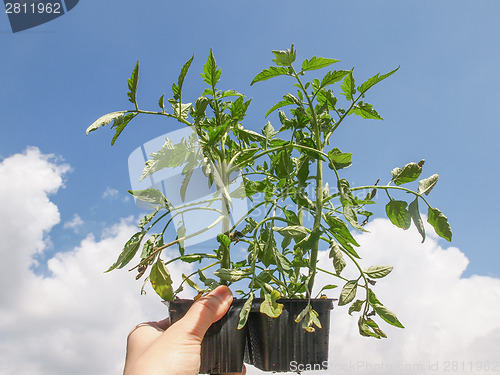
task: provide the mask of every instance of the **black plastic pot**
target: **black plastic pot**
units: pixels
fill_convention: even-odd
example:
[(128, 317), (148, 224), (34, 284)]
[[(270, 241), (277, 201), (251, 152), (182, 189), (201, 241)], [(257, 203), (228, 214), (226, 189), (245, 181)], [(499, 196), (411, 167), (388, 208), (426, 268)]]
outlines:
[(327, 368), (328, 364), (329, 331), (330, 325), (330, 312), (333, 308), (333, 299), (311, 299), (312, 308), (318, 313), (322, 328), (318, 328), (312, 333), (304, 330), (300, 324), (295, 323), (296, 316), (307, 306), (307, 300), (293, 299), (278, 300), (283, 306), (283, 313), (277, 318), (271, 318), (259, 311), (261, 299), (255, 299), (248, 319), (249, 341), (245, 356), (245, 361), (264, 371), (284, 372), (295, 371), (300, 368), (305, 369), (323, 370)]
[[(235, 300), (234, 300), (228, 311), (220, 320), (212, 324), (206, 333), (202, 342), (200, 374), (217, 374), (242, 372), (244, 355), (247, 338), (248, 326), (238, 331), (239, 314), (246, 300)], [(169, 303), (169, 310), (172, 324), (182, 318), (194, 302), (193, 300), (179, 299)]]

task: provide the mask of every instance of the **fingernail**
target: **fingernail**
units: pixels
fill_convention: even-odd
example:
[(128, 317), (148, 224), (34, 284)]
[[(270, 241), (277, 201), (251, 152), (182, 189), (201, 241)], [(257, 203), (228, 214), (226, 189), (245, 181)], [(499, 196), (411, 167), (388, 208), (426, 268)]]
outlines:
[(230, 289), (226, 286), (220, 286), (215, 289), (208, 294), (212, 295), (217, 297), (223, 301), (229, 303), (231, 303), (233, 299), (232, 293)]

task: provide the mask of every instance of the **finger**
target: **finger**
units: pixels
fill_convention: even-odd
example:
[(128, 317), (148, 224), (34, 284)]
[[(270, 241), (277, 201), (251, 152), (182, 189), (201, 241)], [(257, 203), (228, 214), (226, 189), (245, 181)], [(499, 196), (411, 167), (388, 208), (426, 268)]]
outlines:
[(132, 362), (146, 351), (156, 339), (158, 339), (166, 328), (170, 323), (169, 318), (158, 322), (148, 322), (137, 325), (130, 333), (127, 338), (127, 361)]
[(175, 324), (182, 325), (184, 331), (196, 339), (201, 342), (210, 325), (222, 318), (229, 308), (233, 300), (232, 294), (229, 288), (225, 286), (220, 286), (207, 295), (201, 298), (194, 303), (183, 318)]

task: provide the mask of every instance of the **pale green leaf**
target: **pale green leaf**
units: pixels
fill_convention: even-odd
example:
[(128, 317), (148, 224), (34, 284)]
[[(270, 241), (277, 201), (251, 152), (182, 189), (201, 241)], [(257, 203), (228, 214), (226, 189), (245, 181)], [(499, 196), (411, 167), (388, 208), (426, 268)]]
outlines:
[(422, 242), (426, 241), (425, 240), (425, 230), (423, 222), (421, 217), (420, 214), (418, 206), (418, 197), (409, 205), (408, 210), (412, 218), (413, 223), (414, 223), (422, 237)]
[(131, 261), (136, 254), (140, 246), (141, 242), (143, 238), (147, 231), (141, 231), (134, 234), (125, 245), (123, 249), (115, 263), (105, 272), (109, 272), (115, 269), (121, 269)]
[(113, 112), (102, 116), (93, 123), (87, 128), (86, 133), (87, 135), (91, 132), (95, 130), (112, 122), (116, 122), (119, 123), (123, 122), (125, 115), (126, 111), (119, 111), (117, 112)]
[(381, 76), (380, 77), (379, 73), (369, 79), (361, 85), (358, 87), (358, 91), (362, 94), (365, 94), (371, 87), (390, 76), (394, 73), (400, 68), (398, 67), (390, 72)]
[(428, 195), (433, 188), (436, 184), (439, 178), (439, 174), (433, 174), (433, 175), (425, 179), (423, 179), (419, 181), (418, 194), (424, 194)]
[(174, 292), (172, 286), (172, 281), (169, 272), (161, 259), (158, 259), (156, 263), (152, 267), (149, 279), (154, 290), (160, 297), (166, 301), (172, 301), (174, 296)]
[(390, 200), (386, 206), (386, 213), (391, 222), (398, 227), (407, 230), (411, 225), (411, 216), (407, 209), (406, 210), (407, 204), (405, 201)]
[(364, 270), (364, 272), (368, 277), (373, 278), (382, 278), (386, 276), (393, 270), (393, 266), (387, 265), (379, 265), (377, 266), (371, 266)]
[(335, 271), (337, 275), (340, 275), (346, 265), (346, 262), (343, 256), (340, 246), (336, 243), (332, 243), (332, 246), (329, 255), (329, 257), (333, 259), (333, 263)]
[(248, 299), (245, 302), (239, 315), (239, 320), (238, 324), (237, 329), (242, 329), (245, 325), (248, 319), (251, 309), (254, 298), (254, 296), (253, 292), (251, 292)]
[(388, 309), (384, 306), (380, 304), (373, 304), (372, 306), (377, 314), (378, 315), (385, 321), (389, 324), (395, 326), (395, 327), (404, 328), (404, 327), (393, 312)]
[(152, 188), (148, 188), (148, 189), (132, 191), (131, 190), (127, 191), (136, 198), (141, 201), (158, 205), (164, 205), (167, 201), (166, 197), (163, 194), (163, 193), (156, 189)]
[(277, 76), (284, 75), (289, 75), (289, 72), (287, 68), (281, 67), (276, 67), (272, 66), (267, 69), (264, 70), (255, 76), (256, 77), (252, 80), (251, 85), (255, 83), (260, 81), (264, 81)]
[(434, 228), (436, 232), (440, 237), (444, 238), (450, 242), (452, 238), (452, 232), (450, 224), (448, 223), (448, 219), (438, 208), (434, 208), (428, 207), (428, 221)]
[(244, 278), (247, 277), (251, 276), (251, 273), (249, 272), (237, 269), (229, 269), (221, 268), (218, 270), (213, 272), (214, 275), (222, 280), (226, 281), (235, 282)]
[(349, 280), (344, 286), (341, 292), (338, 304), (340, 307), (349, 303), (355, 298), (357, 290), (357, 286), (358, 286), (357, 280)]
[(321, 69), (339, 61), (339, 60), (332, 59), (313, 56), (310, 60), (305, 60), (302, 65), (302, 70), (304, 71)]
[(412, 162), (407, 164), (402, 168), (396, 168), (391, 171), (392, 176), (392, 180), (396, 185), (400, 185), (414, 181), (421, 175), (422, 169), (417, 163)]
[(272, 51), (276, 58), (272, 60), (279, 66), (291, 66), (291, 64), (295, 61), (296, 57), (296, 52), (294, 48), (294, 45), (292, 43), (291, 49), (286, 49), (288, 50), (282, 51), (274, 50)]
[(260, 312), (263, 313), (272, 318), (276, 318), (281, 315), (283, 308), (283, 304), (278, 303), (277, 301), (281, 296), (279, 292), (274, 290), (270, 293), (264, 293), (264, 300), (260, 306)]
[(127, 94), (130, 102), (136, 105), (137, 107), (137, 88), (139, 76), (139, 61), (137, 61), (137, 62), (131, 76), (132, 77), (128, 79), (128, 90)]
[(341, 85), (342, 93), (346, 98), (349, 102), (353, 100), (353, 96), (356, 92), (355, 86), (355, 82), (353, 77), (352, 70), (347, 76), (346, 74), (343, 84)]

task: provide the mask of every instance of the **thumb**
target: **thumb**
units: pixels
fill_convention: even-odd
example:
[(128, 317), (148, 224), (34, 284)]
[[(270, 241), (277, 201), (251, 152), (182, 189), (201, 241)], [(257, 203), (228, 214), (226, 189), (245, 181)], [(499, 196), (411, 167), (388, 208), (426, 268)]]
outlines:
[(194, 303), (182, 319), (177, 322), (178, 325), (182, 325), (183, 330), (198, 341), (201, 342), (208, 328), (215, 322), (222, 318), (229, 308), (233, 300), (232, 294), (230, 290), (227, 286), (219, 286), (207, 295), (201, 298)]

